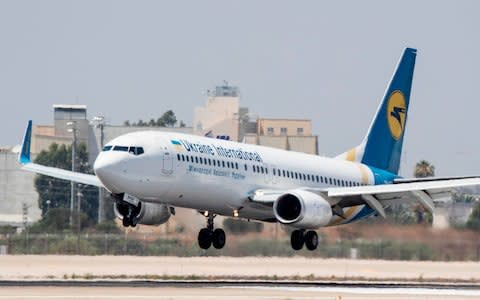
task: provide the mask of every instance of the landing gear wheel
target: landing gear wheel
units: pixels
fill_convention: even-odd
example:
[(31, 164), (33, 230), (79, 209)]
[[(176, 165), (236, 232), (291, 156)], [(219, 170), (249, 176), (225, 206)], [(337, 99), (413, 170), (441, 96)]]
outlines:
[(122, 220), (122, 223), (124, 227), (129, 227), (131, 223), (129, 218), (126, 216), (124, 216)]
[(223, 229), (218, 228), (214, 230), (212, 236), (212, 243), (215, 249), (222, 249), (224, 246), (226, 242), (226, 237), (225, 233)]
[(317, 233), (314, 231), (308, 231), (305, 235), (304, 239), (305, 241), (305, 245), (308, 250), (312, 251), (316, 249), (317, 249), (318, 245), (319, 242)]
[(210, 247), (212, 243), (212, 231), (206, 228), (204, 228), (200, 230), (198, 236), (198, 243), (200, 247), (200, 248), (205, 249), (211, 248)]
[(294, 250), (298, 250), (302, 249), (305, 242), (304, 233), (302, 230), (294, 230), (291, 234), (291, 245)]

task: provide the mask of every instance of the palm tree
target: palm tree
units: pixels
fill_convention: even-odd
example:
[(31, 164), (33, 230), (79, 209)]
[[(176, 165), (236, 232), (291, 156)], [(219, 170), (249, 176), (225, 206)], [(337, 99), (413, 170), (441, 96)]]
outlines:
[[(433, 177), (435, 172), (435, 167), (429, 162), (425, 160), (421, 160), (416, 164), (414, 172), (414, 177), (418, 178)], [(427, 213), (424, 208), (424, 207), (419, 204), (417, 204), (414, 209), (416, 215), (417, 223), (420, 224), (424, 222), (425, 216)]]
[(414, 172), (414, 177), (418, 178), (433, 177), (435, 172), (435, 167), (429, 162), (425, 160), (421, 160), (416, 164)]

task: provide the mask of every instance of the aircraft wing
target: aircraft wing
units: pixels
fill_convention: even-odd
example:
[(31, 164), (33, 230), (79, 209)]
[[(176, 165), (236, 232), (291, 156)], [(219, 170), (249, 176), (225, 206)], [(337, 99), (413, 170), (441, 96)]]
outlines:
[[(428, 209), (432, 211), (434, 207), (434, 202), (450, 196), (454, 189), (467, 186), (480, 185), (480, 177), (472, 177), (468, 178), (448, 179), (435, 180), (435, 179), (416, 180), (411, 182), (369, 186), (330, 188), (327, 193), (328, 197), (340, 199), (344, 200), (353, 197), (361, 197), (370, 207), (374, 209), (382, 215), (384, 215), (383, 211), (380, 213), (380, 207), (384, 202), (405, 199), (416, 200), (423, 204)], [(377, 206), (377, 209), (372, 206)]]
[[(416, 201), (422, 203), (424, 207), (431, 211), (434, 209), (434, 202), (449, 197), (455, 188), (463, 187), (467, 186), (480, 185), (480, 177), (456, 177), (436, 179), (434, 178), (416, 179), (410, 179), (403, 182), (401, 180), (396, 183), (380, 185), (349, 187), (313, 188), (308, 187), (300, 188), (320, 195), (328, 201), (333, 206), (346, 207), (363, 204), (367, 204), (380, 215), (385, 217), (384, 206), (397, 202)], [(255, 190), (249, 197), (249, 201), (266, 206), (272, 206), (274, 201), (288, 190)]]
[(32, 162), (30, 158), (31, 133), (32, 129), (32, 122), (30, 119), (23, 139), (21, 151), (18, 158), (19, 163), (22, 165), (22, 169), (32, 172), (53, 177), (66, 180), (99, 187), (103, 187), (103, 185), (99, 179), (94, 175), (75, 172), (70, 171), (62, 169), (40, 165)]

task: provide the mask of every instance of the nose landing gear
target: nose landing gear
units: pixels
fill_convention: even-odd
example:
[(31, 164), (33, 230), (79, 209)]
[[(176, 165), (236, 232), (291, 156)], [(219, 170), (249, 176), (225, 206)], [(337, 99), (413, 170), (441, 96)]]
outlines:
[(122, 223), (124, 227), (136, 227), (138, 220), (137, 216), (138, 216), (141, 210), (141, 202), (136, 206), (132, 204), (125, 201), (117, 201), (116, 203), (116, 207), (117, 211), (121, 214), (122, 218)]
[(318, 245), (319, 242), (317, 233), (314, 231), (307, 231), (305, 234), (305, 230), (301, 229), (299, 230), (294, 230), (291, 234), (291, 245), (294, 250), (298, 250), (302, 249), (304, 245), (305, 245), (308, 250), (312, 251), (316, 249), (317, 249)]
[(201, 249), (208, 249), (212, 244), (215, 249), (222, 249), (226, 242), (226, 236), (224, 230), (220, 228), (214, 229), (214, 219), (217, 215), (209, 215), (207, 221), (207, 227), (200, 230), (198, 236), (198, 243)]

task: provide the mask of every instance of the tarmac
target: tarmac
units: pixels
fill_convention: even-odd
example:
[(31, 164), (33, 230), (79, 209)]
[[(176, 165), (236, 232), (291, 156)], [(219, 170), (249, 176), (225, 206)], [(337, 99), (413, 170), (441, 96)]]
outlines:
[(289, 258), (281, 257), (150, 257), (128, 256), (75, 256), (53, 255), (40, 256), (32, 255), (7, 255), (0, 257), (0, 280), (88, 278), (86, 279), (130, 278), (165, 279), (212, 278), (223, 279), (228, 278), (259, 279), (315, 279), (368, 280), (395, 281), (480, 282), (480, 262), (443, 262), (421, 261), (399, 261), (331, 259), (296, 257)]
[(107, 287), (103, 286), (79, 287), (72, 286), (66, 287), (53, 287), (47, 286), (6, 286), (0, 287), (0, 299), (57, 299), (61, 300), (78, 299), (170, 299), (175, 300), (208, 299), (262, 300), (267, 299), (277, 300), (298, 299), (321, 299), (338, 300), (357, 299), (390, 300), (425, 299), (431, 300), (444, 299), (472, 300), (480, 298), (480, 290), (469, 290), (413, 288), (377, 288), (359, 287), (355, 288), (349, 287), (282, 287), (268, 286), (246, 287), (225, 287), (219, 286), (191, 287)]
[(16, 256), (0, 256), (0, 299), (221, 299), (336, 299), (385, 299), (389, 300), (418, 299), (480, 299), (480, 262), (414, 262), (363, 260), (306, 258), (302, 257), (284, 258), (276, 257), (184, 257), (84, 256), (49, 256), (20, 255)]

